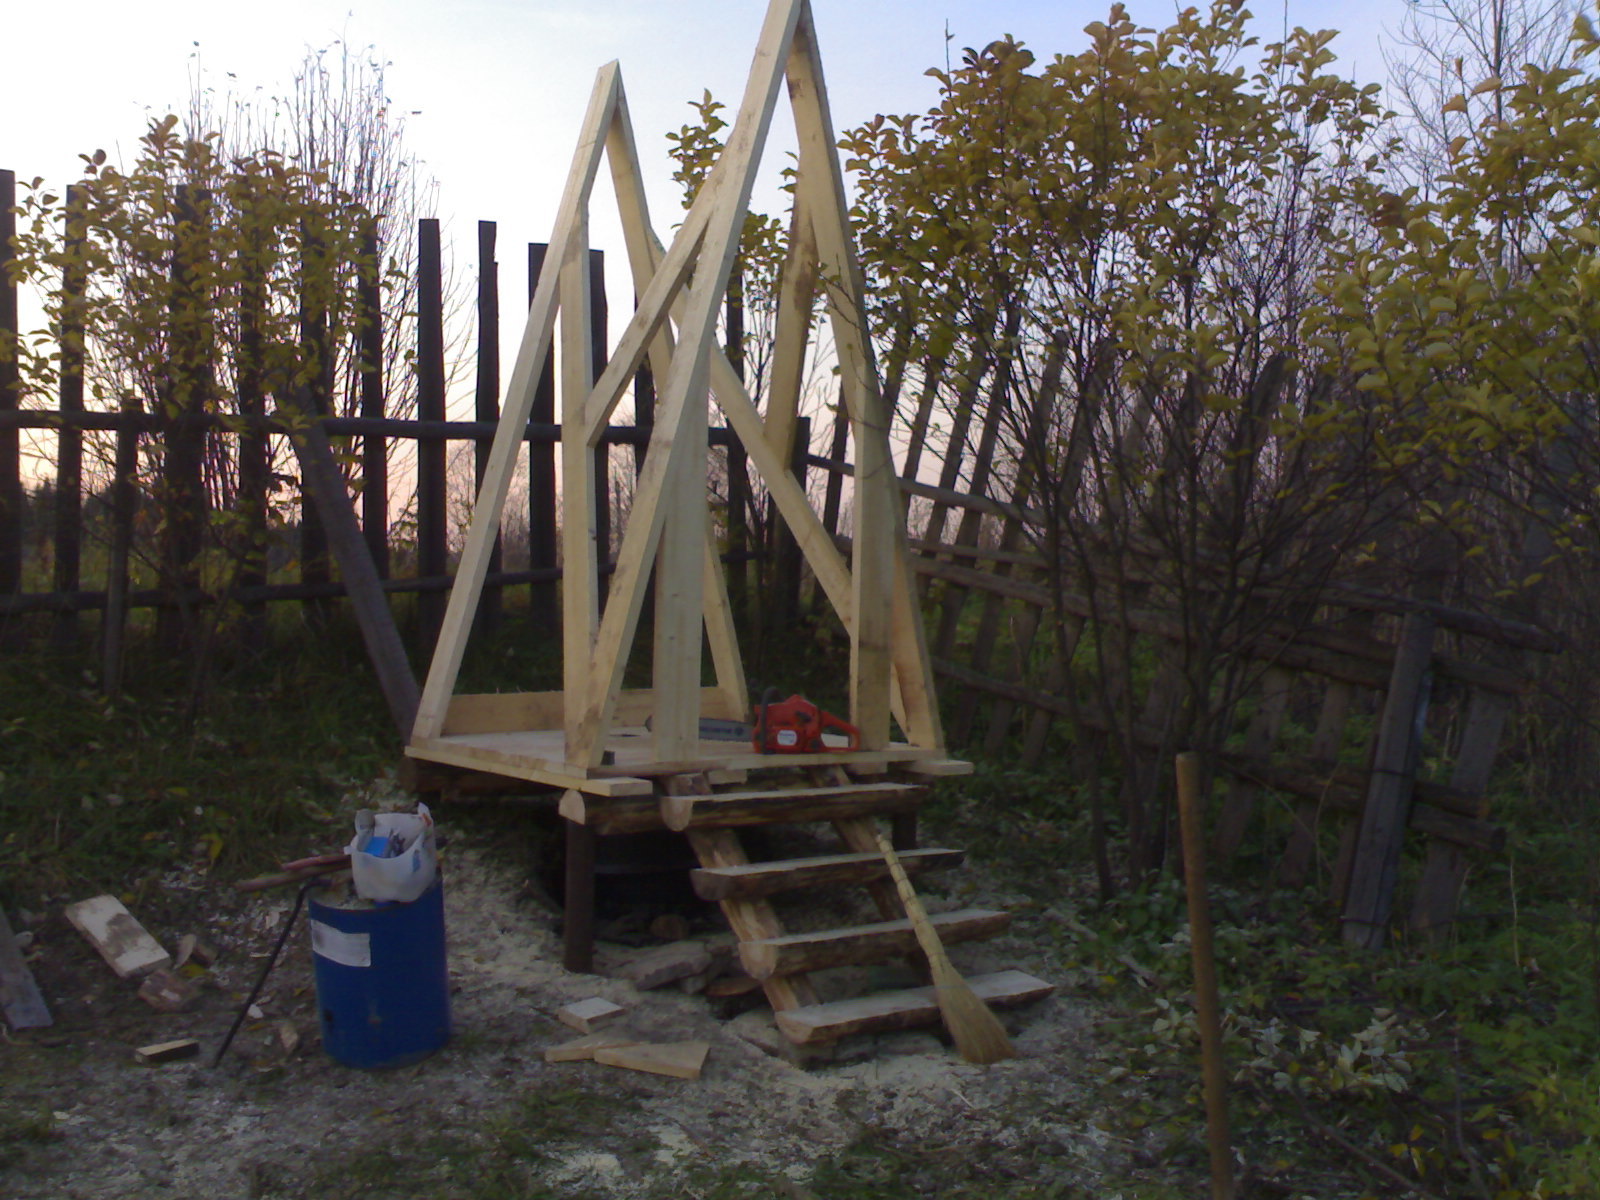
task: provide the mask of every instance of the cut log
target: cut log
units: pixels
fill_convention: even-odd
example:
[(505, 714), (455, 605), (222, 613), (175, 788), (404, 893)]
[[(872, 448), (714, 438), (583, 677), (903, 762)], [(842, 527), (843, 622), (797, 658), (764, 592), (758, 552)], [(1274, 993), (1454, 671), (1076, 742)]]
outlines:
[[(893, 1031), (940, 1023), (940, 1014), (933, 987), (924, 987), (799, 1008), (775, 1014), (779, 1027), (792, 1042), (803, 1045), (831, 1041), (853, 1033)], [(1013, 1007), (1049, 996), (1055, 986), (1018, 970), (1009, 970), (988, 975), (969, 977), (968, 982), (977, 996), (992, 1007)]]
[(705, 1041), (668, 1044), (642, 1044), (599, 1050), (594, 1053), (594, 1060), (600, 1064), (685, 1079), (698, 1079), (710, 1046)]
[[(684, 828), (688, 830), (729, 828), (774, 823), (820, 821), (917, 811), (927, 794), (922, 786), (890, 784), (861, 784), (838, 790), (840, 794), (774, 802), (771, 793), (742, 793), (766, 798), (729, 802), (729, 793), (707, 797), (668, 797), (672, 800), (690, 800), (691, 814)], [(612, 835), (666, 829), (662, 802), (645, 798), (584, 796), (581, 818), (600, 835)]]
[(884, 810), (879, 802), (919, 802), (926, 794), (926, 789), (918, 785), (895, 783), (867, 783), (841, 786), (702, 794), (674, 794), (661, 797), (661, 818), (668, 828), (679, 832), (694, 826), (766, 823), (776, 821), (832, 819), (841, 805), (851, 809), (850, 815)]
[[(702, 899), (716, 901), (725, 899), (772, 895), (803, 888), (849, 883), (864, 883), (886, 879), (888, 872), (881, 854), (855, 853), (759, 863), (725, 868), (704, 868), (691, 871), (691, 880), (696, 892)], [(903, 852), (900, 859), (910, 874), (960, 865), (964, 858), (964, 850), (929, 848)]]
[(762, 982), (747, 975), (731, 975), (710, 981), (706, 986), (704, 994), (711, 998), (731, 998), (746, 995), (762, 989)]
[[(878, 962), (913, 952), (919, 944), (910, 920), (897, 920), (811, 933), (792, 934), (756, 941), (743, 941), (739, 947), (740, 960), (751, 977), (764, 980), (776, 975), (789, 975), (829, 967)], [(944, 944), (982, 939), (996, 934), (1010, 926), (1011, 914), (994, 910), (966, 909), (932, 915), (931, 920)]]
[(66, 906), (65, 914), (70, 923), (85, 936), (120, 978), (132, 979), (172, 965), (172, 958), (114, 896), (102, 895)]
[(642, 990), (649, 990), (691, 976), (703, 974), (710, 969), (714, 961), (713, 951), (704, 943), (699, 941), (683, 941), (645, 951), (630, 959), (615, 970), (616, 976), (627, 980)]

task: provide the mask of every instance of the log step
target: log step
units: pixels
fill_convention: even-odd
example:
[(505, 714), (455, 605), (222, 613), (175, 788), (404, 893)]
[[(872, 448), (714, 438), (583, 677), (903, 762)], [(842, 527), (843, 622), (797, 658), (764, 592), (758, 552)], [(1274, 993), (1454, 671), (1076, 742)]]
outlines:
[[(905, 919), (816, 932), (792, 934), (739, 943), (740, 962), (752, 977), (763, 980), (831, 967), (880, 962), (916, 950), (917, 940), (911, 922)], [(931, 922), (945, 945), (990, 937), (1008, 928), (1012, 915), (999, 910), (965, 909), (932, 915)]]
[[(888, 870), (881, 853), (850, 853), (752, 864), (732, 867), (695, 869), (690, 874), (696, 892), (703, 900), (716, 901), (766, 896), (803, 888), (840, 884), (864, 884), (888, 878)], [(901, 852), (899, 858), (909, 874), (957, 866), (964, 860), (965, 851), (945, 848), (926, 848)]]
[[(922, 987), (803, 1007), (775, 1013), (778, 1026), (790, 1041), (802, 1045), (831, 1041), (853, 1033), (901, 1030), (939, 1023), (940, 1015), (933, 987)], [(1013, 1007), (1043, 998), (1054, 992), (1054, 986), (1019, 970), (1009, 970), (987, 975), (970, 977), (967, 981), (979, 998), (993, 1007)]]
[(794, 822), (829, 820), (913, 809), (928, 794), (926, 786), (891, 782), (852, 785), (701, 794), (665, 795), (660, 800), (662, 822), (677, 832), (693, 827), (765, 824), (779, 821)]

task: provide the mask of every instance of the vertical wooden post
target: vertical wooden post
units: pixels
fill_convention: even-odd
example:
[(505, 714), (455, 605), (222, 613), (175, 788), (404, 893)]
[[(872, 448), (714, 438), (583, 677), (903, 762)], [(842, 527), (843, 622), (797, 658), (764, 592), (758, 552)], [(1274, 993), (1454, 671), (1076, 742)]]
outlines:
[[(234, 374), (239, 411), (243, 421), (236, 443), (238, 479), (237, 505), (242, 526), (240, 561), (236, 578), (240, 587), (259, 587), (267, 582), (268, 536), (268, 496), (271, 482), (269, 438), (264, 425), (266, 389), (264, 350), (264, 332), (267, 297), (266, 267), (267, 237), (253, 214), (244, 218), (252, 231), (251, 246), (241, 272), (239, 348)], [(269, 631), (264, 602), (246, 605), (246, 637), (259, 646)]]
[(566, 825), (565, 899), (563, 923), (563, 964), (570, 972), (589, 973), (593, 967), (596, 834), (592, 828), (582, 823), (568, 819)]
[[(609, 576), (608, 567), (612, 561), (610, 446), (604, 439), (594, 449), (595, 533), (599, 602), (602, 613), (608, 592)], [(589, 252), (590, 352), (594, 382), (598, 380), (606, 365), (608, 356), (608, 304), (605, 287), (604, 251), (591, 248)]]
[[(1009, 313), (1005, 326), (1005, 338), (986, 400), (978, 447), (974, 456), (969, 490), (973, 495), (985, 496), (1000, 430), (1012, 390), (1013, 357), (1011, 347), (1020, 325), (1020, 312)], [(967, 588), (958, 585), (945, 587), (940, 626), (934, 640), (934, 653), (940, 656), (950, 656), (959, 635), (961, 615), (969, 593)], [(971, 547), (979, 544), (984, 516), (978, 509), (968, 508), (961, 513), (954, 545)]]
[(647, 355), (635, 375), (634, 388), (634, 421), (639, 437), (635, 444), (633, 454), (636, 477), (642, 471), (648, 449), (648, 441), (653, 431), (656, 401), (655, 378)]
[[(382, 303), (382, 249), (375, 220), (369, 223), (363, 234), (362, 256), (358, 271), (360, 407), (363, 418), (383, 419), (386, 415), (385, 374), (385, 339)], [(388, 578), (390, 569), (389, 538), (388, 438), (381, 434), (366, 434), (362, 440), (362, 528), (368, 551), (379, 580)]]
[[(749, 589), (750, 566), (748, 556), (751, 543), (748, 521), (751, 490), (745, 449), (736, 432), (729, 427), (725, 449), (727, 561), (725, 569), (730, 605), (736, 621), (745, 624), (750, 616)], [(745, 315), (741, 264), (737, 260), (730, 274), (724, 305), (726, 354), (738, 378), (745, 382)]]
[[(20, 437), (17, 428), (0, 429), (0, 595), (13, 595), (22, 591), (22, 560), (24, 500), (20, 475)], [(16, 234), (14, 209), (16, 202), (15, 174), (9, 170), (0, 170), (0, 339), (11, 341), (19, 336), (18, 289), (9, 269), (15, 255), (12, 241)], [(0, 412), (15, 412), (21, 407), (20, 368), (13, 355), (0, 356)]]
[[(822, 521), (829, 535), (838, 535), (844, 473), (841, 469), (830, 469), (826, 485)], [(835, 417), (831, 443), (828, 458), (833, 462), (842, 464), (848, 451), (849, 414), (841, 399)]]
[(570, 760), (581, 743), (583, 704), (595, 651), (595, 639), (600, 617), (599, 577), (600, 551), (597, 542), (596, 518), (595, 457), (585, 440), (585, 405), (594, 380), (591, 293), (593, 274), (589, 250), (587, 218), (577, 221), (566, 261), (554, 265), (559, 269), (562, 439), (561, 592), (562, 652), (566, 752)]
[[(557, 543), (556, 445), (547, 439), (535, 439), (529, 443), (529, 565), (531, 570), (553, 570), (558, 566)], [(552, 637), (559, 638), (556, 581), (533, 583), (531, 590), (530, 613), (535, 627), (547, 631)], [(531, 423), (549, 426), (555, 423), (555, 390), (554, 357), (553, 353), (547, 355), (541, 368), (531, 409)], [(548, 245), (535, 243), (528, 246), (528, 298), (531, 303), (546, 263)], [(550, 264), (550, 270), (559, 270), (559, 264)]]
[(117, 430), (112, 487), (112, 534), (107, 574), (107, 601), (102, 631), (103, 689), (108, 696), (115, 697), (121, 690), (132, 536), (136, 509), (139, 433), (134, 421), (142, 414), (139, 398), (131, 391), (124, 395), (119, 411), (125, 422)]
[[(779, 628), (790, 627), (798, 620), (803, 557), (797, 541), (784, 523), (777, 521), (774, 542), (774, 565), (772, 591)], [(805, 491), (810, 448), (811, 418), (799, 416), (795, 423), (794, 442), (789, 471)]]
[[(62, 280), (62, 311), (58, 337), (60, 355), (59, 408), (62, 413), (82, 413), (84, 406), (84, 327), (82, 306), (86, 285), (85, 268), (79, 257), (85, 249), (83, 195), (79, 186), (69, 185), (66, 191), (66, 217), (65, 246), (67, 261)], [(82, 430), (66, 424), (59, 430), (55, 490), (54, 590), (62, 594), (79, 591), (82, 531)], [(79, 619), (75, 609), (57, 614), (54, 636), (55, 646), (66, 651), (78, 641)]]
[(1194, 977), (1197, 1025), (1201, 1043), (1203, 1080), (1213, 1200), (1233, 1200), (1234, 1186), (1224, 1061), (1211, 922), (1206, 889), (1202, 811), (1202, 765), (1198, 753), (1187, 752), (1177, 755), (1177, 786)]
[(203, 484), (204, 430), (193, 418), (204, 412), (210, 372), (210, 300), (195, 268), (209, 252), (204, 232), (207, 197), (180, 184), (176, 191), (175, 224), (170, 267), (173, 289), (169, 312), (169, 353), (161, 416), (165, 443), (160, 497), (165, 525), (162, 553), (163, 587), (172, 593), (172, 601), (158, 611), (157, 641), (166, 653), (176, 652), (188, 638), (190, 594), (199, 587), (198, 564), (204, 534), (206, 497)]
[[(325, 244), (315, 231), (303, 227), (302, 235), (299, 324), (302, 353), (309, 368), (309, 387), (302, 417), (313, 422), (330, 414), (333, 402), (334, 359), (330, 333), (328, 305), (331, 265)], [(329, 582), (332, 576), (327, 533), (320, 510), (302, 478), (300, 513), (300, 574), (302, 582), (315, 585)], [(303, 610), (314, 623), (324, 622), (333, 605), (326, 599), (307, 600)]]
[[(481, 220), (478, 224), (478, 334), (475, 417), (480, 422), (498, 422), (500, 393), (498, 267), (495, 259), (496, 223)], [(502, 609), (502, 588), (490, 582), (482, 591), (476, 621), (477, 631), (484, 633), (492, 632), (499, 625)], [(490, 453), (491, 439), (479, 438), (475, 444), (475, 492), (482, 484)], [(501, 537), (497, 535), (487, 563), (490, 575), (502, 569), (503, 553)]]
[[(446, 420), (443, 336), (441, 244), (438, 218), (419, 219), (418, 231), (417, 336), (418, 418), (424, 421)], [(418, 575), (430, 580), (447, 574), (446, 458), (447, 448), (444, 437), (426, 435), (417, 441), (417, 501)], [(431, 653), (444, 613), (446, 600), (444, 591), (428, 590), (419, 593), (419, 636), (422, 647)]]
[(1377, 733), (1377, 748), (1357, 838), (1342, 920), (1345, 944), (1375, 951), (1385, 944), (1415, 779), (1432, 680), (1431, 667), (1435, 629), (1434, 620), (1427, 612), (1415, 611), (1404, 615), (1384, 708)]

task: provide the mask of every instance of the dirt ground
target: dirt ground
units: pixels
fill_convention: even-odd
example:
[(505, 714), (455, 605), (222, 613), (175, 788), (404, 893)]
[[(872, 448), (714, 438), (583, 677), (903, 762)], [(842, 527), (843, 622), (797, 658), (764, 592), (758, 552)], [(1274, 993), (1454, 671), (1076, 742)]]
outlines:
[[(983, 864), (971, 864), (927, 889), (931, 908), (976, 903), (1012, 908), (1019, 916), (1007, 936), (954, 953), (964, 971), (1019, 968), (1061, 985), (1054, 996), (1005, 1016), (1019, 1056), (987, 1068), (965, 1064), (934, 1031), (850, 1038), (827, 1061), (791, 1062), (763, 1003), (692, 996), (671, 985), (646, 992), (606, 973), (635, 950), (603, 940), (596, 975), (571, 975), (560, 966), (559, 920), (524, 860), (448, 811), (437, 814), (450, 842), (443, 857), (454, 1037), (422, 1064), (383, 1072), (352, 1069), (332, 1061), (319, 1046), (312, 961), (303, 915), (251, 1018), (218, 1068), (210, 1062), (290, 910), (292, 888), (246, 896), (196, 870), (176, 874), (129, 906), (169, 950), (183, 933), (197, 933), (222, 951), (189, 1012), (157, 1013), (116, 977), (61, 914), (62, 896), (44, 912), (12, 914), (32, 938), (28, 958), (56, 1020), (50, 1029), (8, 1034), (0, 1052), (0, 1195), (18, 1200), (150, 1200), (162, 1197), (558, 1197), (968, 1195), (941, 1180), (992, 1178), (992, 1195), (1110, 1195), (1097, 1184), (1138, 1150), (1096, 1106), (1095, 1007), (1074, 995), (1073, 970), (1050, 952), (1049, 915), (1027, 897), (986, 888)], [(690, 1082), (586, 1063), (546, 1064), (542, 1049), (576, 1036), (554, 1017), (565, 1004), (600, 995), (629, 1009), (617, 1027), (644, 1040), (710, 1042), (702, 1077)], [(134, 1048), (183, 1036), (200, 1039), (199, 1057), (156, 1067), (137, 1064)], [(828, 1187), (819, 1169), (856, 1153), (864, 1191)], [(626, 917), (601, 929), (622, 935), (642, 922)]]

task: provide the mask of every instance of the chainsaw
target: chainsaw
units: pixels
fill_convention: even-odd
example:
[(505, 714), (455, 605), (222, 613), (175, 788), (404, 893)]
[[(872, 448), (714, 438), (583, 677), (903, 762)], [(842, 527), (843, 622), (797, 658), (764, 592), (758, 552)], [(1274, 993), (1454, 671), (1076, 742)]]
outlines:
[(753, 748), (762, 754), (781, 753), (796, 754), (828, 751), (833, 748), (824, 743), (823, 730), (834, 730), (848, 737), (848, 750), (859, 750), (860, 738), (857, 728), (798, 695), (793, 695), (781, 702), (775, 700), (777, 689), (768, 689), (763, 701), (755, 707), (755, 721), (751, 736)]

